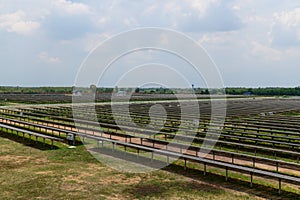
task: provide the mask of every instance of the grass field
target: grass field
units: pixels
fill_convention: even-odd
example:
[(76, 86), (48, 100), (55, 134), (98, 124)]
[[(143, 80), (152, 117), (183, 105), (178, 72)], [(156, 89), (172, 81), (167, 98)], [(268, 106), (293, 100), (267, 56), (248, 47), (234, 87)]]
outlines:
[[(272, 182), (264, 186), (254, 186), (254, 190), (250, 188), (248, 183), (243, 181), (237, 174), (230, 174), (238, 179), (236, 179), (225, 182), (223, 176), (208, 174), (205, 178), (202, 172), (194, 168), (184, 171), (179, 161), (177, 165), (171, 165), (165, 169), (148, 173), (137, 174), (123, 173), (114, 170), (101, 164), (85, 150), (84, 146), (79, 146), (75, 149), (68, 149), (66, 145), (60, 144), (59, 148), (51, 150), (40, 144), (24, 141), (20, 138), (16, 137), (5, 138), (0, 136), (0, 199), (297, 199), (300, 194), (297, 194), (297, 188), (289, 189), (293, 192), (284, 192), (280, 197)], [(189, 166), (196, 165), (190, 162)]]

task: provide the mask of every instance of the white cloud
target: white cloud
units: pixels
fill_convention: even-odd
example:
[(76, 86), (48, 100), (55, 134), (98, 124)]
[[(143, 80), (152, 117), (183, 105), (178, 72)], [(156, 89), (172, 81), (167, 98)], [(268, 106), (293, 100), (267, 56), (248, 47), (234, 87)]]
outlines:
[(7, 31), (8, 32), (13, 32), (19, 34), (25, 35), (29, 35), (35, 32), (40, 26), (39, 22), (29, 20), (25, 20), (26, 16), (26, 14), (24, 11), (20, 10), (16, 11), (16, 12), (8, 14), (0, 15), (0, 29), (3, 29)]
[(293, 28), (299, 25), (300, 19), (300, 8), (297, 8), (291, 11), (287, 12), (276, 13), (275, 15), (275, 19), (277, 19), (277, 21), (283, 25), (288, 28), (292, 27)]
[(93, 50), (95, 48), (102, 42), (112, 36), (107, 33), (97, 34), (95, 34), (89, 33), (84, 39), (83, 41), (84, 45), (84, 50), (85, 52), (89, 52)]
[(226, 1), (222, 2), (221, 0), (195, 0), (191, 1), (187, 0), (183, 1), (175, 0), (167, 0), (165, 1), (140, 1), (136, 2), (128, 1), (126, 3), (122, 1), (114, 1), (119, 3), (116, 3), (112, 6), (97, 12), (98, 22), (99, 26), (104, 29), (113, 29), (118, 31), (130, 28), (134, 28), (142, 26), (153, 27), (161, 27), (172, 28), (180, 31), (189, 32), (196, 32), (200, 31), (204, 32), (223, 31), (229, 31), (239, 29), (241, 26), (241, 21), (235, 14), (230, 4)]
[(220, 32), (222, 33), (206, 34), (202, 35), (202, 37), (198, 40), (200, 44), (203, 43), (213, 44), (215, 45), (226, 43), (224, 42), (228, 41), (228, 39), (226, 32)]
[(293, 10), (289, 11), (285, 11), (277, 13), (274, 14), (272, 29), (270, 33), (271, 40), (272, 44), (280, 46), (298, 46), (300, 43), (300, 8), (296, 8)]
[(278, 50), (272, 48), (264, 45), (260, 43), (256, 42), (252, 42), (252, 54), (255, 56), (260, 57), (268, 61), (278, 61), (282, 59), (282, 53)]
[(220, 0), (195, 0), (191, 1), (189, 0), (185, 0), (186, 3), (190, 4), (192, 8), (197, 10), (199, 15), (202, 16), (206, 14), (208, 10), (211, 6), (219, 5), (220, 4)]
[(241, 20), (235, 13), (235, 11), (230, 4), (230, 1), (225, 1), (213, 0), (207, 1), (199, 0), (197, 1), (189, 1), (189, 4), (184, 5), (183, 9), (181, 13), (175, 13), (176, 18), (174, 19), (178, 22), (178, 26), (180, 30), (190, 32), (219, 32), (236, 30), (240, 29), (243, 25)]
[(106, 25), (109, 20), (109, 17), (107, 16), (103, 16), (105, 17), (100, 17), (99, 21), (98, 19), (98, 23), (101, 27), (102, 26)]
[(292, 47), (285, 50), (286, 57), (287, 56), (291, 56), (292, 57), (299, 58), (300, 56), (300, 49), (298, 48), (294, 48)]
[(123, 24), (128, 27), (131, 27), (138, 26), (138, 24), (136, 20), (134, 18), (130, 17), (131, 18), (126, 18), (123, 20)]
[(59, 57), (53, 57), (51, 56), (46, 52), (45, 51), (38, 54), (38, 59), (43, 62), (52, 64), (56, 63), (60, 63), (61, 61)]
[(54, 8), (55, 7), (60, 10), (68, 14), (74, 15), (81, 14), (87, 14), (91, 13), (89, 6), (85, 5), (87, 4), (73, 2), (68, 0), (57, 0), (53, 1)]
[[(247, 84), (260, 85), (259, 80), (270, 75), (262, 70), (276, 68), (285, 71), (293, 71), (293, 82), (299, 82), (299, 69), (298, 65), (300, 57), (300, 14), (299, 3), (291, 0), (286, 1), (272, 0), (260, 1), (246, 0), (242, 1), (234, 0), (175, 0), (153, 1), (137, 1), (115, 0), (111, 1), (73, 0), (47, 0), (41, 1), (29, 0), (25, 3), (21, 0), (7, 0), (0, 5), (0, 37), (5, 39), (0, 46), (0, 51), (5, 53), (0, 63), (1, 66), (13, 66), (5, 70), (14, 75), (15, 71), (20, 71), (27, 65), (26, 71), (35, 72), (41, 65), (45, 66), (43, 73), (36, 72), (44, 83), (54, 81), (50, 75), (52, 71), (52, 65), (61, 66), (61, 70), (74, 70), (75, 75), (77, 67), (85, 56), (102, 41), (117, 33), (139, 27), (160, 27), (174, 29), (186, 33), (205, 47), (225, 75), (225, 82), (241, 86), (244, 82), (243, 78), (252, 76)], [(2, 76), (10, 83), (14, 85), (14, 78)], [(68, 79), (64, 79), (66, 84), (73, 83), (72, 76)], [(30, 35), (34, 34), (34, 40), (30, 37), (20, 37), (20, 35)], [(32, 84), (41, 84), (28, 76)], [(164, 37), (164, 42), (173, 42)], [(162, 55), (163, 59), (167, 60), (169, 58)], [(233, 78), (232, 74), (237, 74)]]

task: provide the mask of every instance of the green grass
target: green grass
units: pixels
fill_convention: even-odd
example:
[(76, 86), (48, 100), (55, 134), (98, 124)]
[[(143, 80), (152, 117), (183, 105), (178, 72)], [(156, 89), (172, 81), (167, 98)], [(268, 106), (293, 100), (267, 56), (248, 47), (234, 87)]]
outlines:
[[(69, 149), (64, 145), (58, 145), (59, 148), (54, 150), (46, 149), (40, 149), (39, 144), (34, 143), (29, 145), (24, 145), (22, 141), (14, 138), (9, 139), (0, 137), (0, 199), (258, 199), (259, 197), (277, 199), (296, 199), (300, 194), (295, 192), (295, 188), (284, 192), (279, 198), (276, 191), (273, 187), (262, 186), (252, 189), (249, 188), (248, 183), (243, 182), (243, 176), (235, 175), (242, 178), (233, 181), (225, 182), (223, 177), (217, 175), (209, 174), (204, 178), (201, 172), (201, 165), (189, 162), (188, 167), (194, 169), (183, 170), (182, 161), (178, 161), (178, 165), (172, 165), (162, 170), (140, 174), (122, 173), (112, 169), (100, 163), (85, 150), (84, 146), (79, 146), (75, 149)], [(212, 168), (207, 168), (215, 173), (216, 169)], [(234, 178), (235, 174), (229, 174)], [(219, 170), (221, 174), (223, 170)]]
[(0, 106), (8, 106), (13, 105), (15, 104), (11, 102), (1, 101), (0, 99)]
[(300, 116), (300, 112), (298, 111), (294, 111), (296, 112), (288, 112), (281, 114), (284, 116), (294, 116), (299, 117)]

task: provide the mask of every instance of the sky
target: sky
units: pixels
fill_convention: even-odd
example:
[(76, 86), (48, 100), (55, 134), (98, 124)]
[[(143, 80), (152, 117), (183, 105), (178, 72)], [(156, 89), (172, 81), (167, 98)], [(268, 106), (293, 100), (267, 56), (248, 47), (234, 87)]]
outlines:
[[(84, 0), (42, 0), (0, 0), (0, 85), (21, 86), (70, 86), (74, 85), (77, 74), (82, 63), (93, 49), (100, 43), (122, 32), (145, 27), (158, 27), (178, 31), (190, 37), (205, 49), (218, 68), (225, 87), (294, 87), (300, 85), (300, 2), (296, 0), (263, 0), (259, 1), (255, 0), (167, 0), (163, 1), (139, 0)], [(149, 62), (177, 63), (177, 67), (187, 71), (188, 67), (167, 55), (151, 51), (138, 56), (129, 55), (126, 59), (116, 65), (111, 74), (99, 86), (113, 86), (117, 76), (122, 76), (123, 64), (140, 64)], [(197, 79), (192, 72), (186, 74), (188, 80), (197, 86), (202, 86), (203, 81)], [(167, 60), (172, 58), (173, 62)]]

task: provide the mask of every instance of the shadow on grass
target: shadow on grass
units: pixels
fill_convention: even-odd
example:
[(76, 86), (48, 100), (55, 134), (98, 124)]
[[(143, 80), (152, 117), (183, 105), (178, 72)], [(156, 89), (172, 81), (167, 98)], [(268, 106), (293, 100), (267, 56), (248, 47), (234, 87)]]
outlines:
[[(268, 199), (300, 199), (299, 194), (287, 191), (282, 190), (280, 195), (278, 193), (278, 189), (255, 183), (253, 183), (252, 189), (250, 186), (250, 176), (248, 181), (240, 180), (229, 176), (229, 180), (225, 182), (225, 177), (214, 173), (207, 172), (205, 177), (202, 170), (193, 168), (187, 168), (185, 171), (184, 167), (178, 164), (171, 164), (166, 167), (160, 168), (163, 166), (167, 166), (165, 162), (156, 160), (152, 163), (150, 158), (141, 157), (141, 155), (137, 160), (137, 155), (128, 153), (124, 154), (124, 151), (108, 149), (104, 147), (105, 148), (94, 148), (89, 150), (103, 154), (107, 156), (131, 162), (149, 167), (166, 171), (182, 175), (196, 181), (200, 181), (206, 183), (206, 184), (202, 184), (198, 182), (195, 182), (196, 185), (184, 186), (181, 187), (196, 187), (200, 190), (210, 190), (209, 192), (212, 193), (222, 190), (218, 186), (239, 192), (243, 192), (255, 196)], [(151, 196), (151, 193), (157, 193), (159, 194), (168, 189), (168, 185), (159, 186), (155, 187), (147, 185), (136, 185), (131, 188), (129, 192), (136, 194), (141, 197)], [(209, 189), (207, 186), (208, 183), (212, 187)], [(267, 183), (270, 179), (265, 179)], [(193, 162), (193, 165), (197, 164)], [(243, 174), (242, 176), (248, 176)], [(190, 163), (189, 161), (187, 167)]]
[[(124, 192), (132, 194), (135, 198), (142, 199), (147, 199), (153, 197), (161, 198), (161, 197), (165, 196), (169, 196), (170, 193), (177, 193), (184, 192), (190, 195), (191, 196), (195, 196), (200, 195), (205, 197), (206, 196), (217, 195), (221, 195), (225, 193), (225, 190), (219, 187), (214, 186), (203, 183), (200, 183), (195, 181), (191, 182), (179, 181), (165, 181), (167, 182), (145, 183), (141, 183), (134, 185), (129, 188), (127, 188)], [(185, 198), (189, 199), (189, 196)]]
[(31, 139), (29, 138), (24, 137), (20, 136), (16, 136), (18, 135), (12, 133), (0, 132), (0, 137), (2, 137), (13, 141), (24, 145), (27, 146), (41, 150), (55, 150), (60, 148), (55, 145), (55, 141), (53, 146), (50, 144), (42, 142), (44, 141), (37, 140), (36, 142), (34, 135)]
[[(238, 192), (242, 192), (246, 193), (263, 198), (270, 199), (300, 199), (299, 194), (287, 191), (281, 191), (281, 194), (278, 193), (278, 189), (255, 183), (253, 183), (252, 189), (250, 186), (250, 175), (249, 177), (249, 181), (240, 180), (235, 178), (230, 178), (230, 174), (227, 182), (224, 176), (213, 173), (207, 172), (205, 177), (203, 174), (203, 171), (196, 169), (191, 168), (187, 168), (185, 171), (182, 166), (172, 164), (163, 169), (163, 170), (174, 173), (180, 174), (195, 180), (199, 180), (210, 184), (217, 185), (222, 185), (222, 187), (233, 190)], [(265, 179), (266, 183), (271, 179)], [(248, 175), (243, 174), (244, 177)]]

